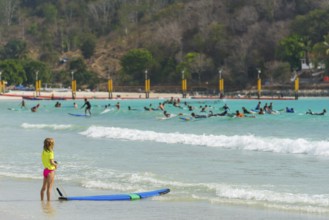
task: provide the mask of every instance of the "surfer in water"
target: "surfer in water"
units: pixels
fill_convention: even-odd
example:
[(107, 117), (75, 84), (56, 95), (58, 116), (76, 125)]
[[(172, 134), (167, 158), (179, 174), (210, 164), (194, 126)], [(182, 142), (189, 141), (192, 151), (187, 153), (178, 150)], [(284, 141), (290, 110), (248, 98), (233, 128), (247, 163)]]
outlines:
[(87, 115), (87, 111), (91, 117), (91, 105), (89, 101), (88, 102), (87, 98), (84, 99), (85, 102), (83, 106), (82, 105), (81, 109), (85, 106), (86, 106), (85, 110), (85, 114)]
[(20, 105), (21, 107), (22, 108), (26, 108), (25, 101), (23, 99)]
[(261, 103), (260, 100), (255, 108), (255, 110), (260, 110), (261, 106)]
[(136, 111), (138, 109), (133, 108), (130, 106), (128, 106), (128, 110), (131, 111)]
[(312, 112), (309, 108), (308, 112), (306, 112), (306, 114), (315, 115), (325, 115), (326, 113), (326, 109), (323, 109), (323, 111), (319, 113), (316, 113)]
[(243, 114), (252, 114), (252, 112), (248, 110), (244, 107), (242, 107)]
[(116, 102), (118, 103), (114, 106), (118, 109), (116, 110), (120, 110), (120, 102)]
[(172, 115), (166, 112), (168, 111), (164, 111), (163, 113), (166, 118), (170, 118), (171, 116)]
[(191, 113), (191, 116), (194, 118), (207, 118), (207, 115), (198, 115), (194, 113)]
[(50, 199), (53, 183), (54, 183), (55, 173), (54, 173), (57, 168), (57, 163), (54, 159), (54, 143), (55, 143), (53, 138), (45, 138), (44, 143), (42, 155), (42, 163), (44, 167), (43, 176), (43, 184), (40, 192), (41, 200), (42, 201), (44, 200), (44, 196), (45, 190), (47, 197), (47, 201), (50, 201)]
[(37, 112), (37, 110), (40, 106), (40, 104), (36, 104), (38, 105), (32, 107), (31, 110), (33, 112)]

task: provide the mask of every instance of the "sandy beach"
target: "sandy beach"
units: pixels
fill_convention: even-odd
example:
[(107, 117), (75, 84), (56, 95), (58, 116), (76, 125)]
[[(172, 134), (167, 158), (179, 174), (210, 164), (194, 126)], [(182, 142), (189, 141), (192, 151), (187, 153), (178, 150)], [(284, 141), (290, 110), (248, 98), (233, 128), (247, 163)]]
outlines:
[[(68, 91), (63, 92), (53, 91), (40, 92), (37, 96), (35, 91), (24, 91), (10, 90), (4, 94), (0, 95), (0, 99), (21, 99), (24, 97), (31, 98), (35, 97), (35, 98), (46, 99), (72, 99), (72, 92)], [(82, 99), (86, 98), (91, 99), (109, 99), (109, 92), (82, 92), (77, 91), (75, 99)], [(112, 95), (112, 99), (142, 99), (146, 98), (145, 93), (138, 93), (120, 92), (116, 93), (115, 91)], [(178, 93), (150, 93), (149, 96), (150, 99), (168, 99), (172, 97), (175, 98), (182, 98), (182, 94)]]
[[(138, 92), (113, 92), (111, 99), (108, 92), (100, 92), (102, 91), (95, 92), (77, 91), (74, 99), (85, 99), (83, 98), (92, 99), (110, 99), (115, 100), (144, 99), (172, 99), (170, 98), (179, 99), (183, 99), (182, 93), (160, 93), (150, 92), (148, 98), (144, 92), (136, 93)], [(44, 100), (72, 100), (72, 91), (61, 91), (53, 90), (41, 91), (37, 96), (35, 91), (26, 91), (10, 90), (4, 94), (0, 94), (0, 99), (18, 99), (18, 100), (23, 98), (27, 99)], [(186, 99), (220, 99), (219, 95), (204, 95), (196, 93), (195, 95), (186, 94)], [(284, 97), (270, 96), (262, 96), (258, 99), (263, 100), (293, 100), (296, 98), (289, 96)], [(259, 98), (255, 96), (238, 95), (233, 96), (226, 96), (222, 99), (240, 99), (255, 100)]]

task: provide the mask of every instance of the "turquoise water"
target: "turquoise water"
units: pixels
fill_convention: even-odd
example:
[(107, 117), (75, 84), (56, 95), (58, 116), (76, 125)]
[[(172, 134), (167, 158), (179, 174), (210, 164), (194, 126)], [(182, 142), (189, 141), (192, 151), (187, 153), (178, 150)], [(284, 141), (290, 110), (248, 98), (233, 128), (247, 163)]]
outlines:
[[(55, 156), (60, 165), (56, 175), (56, 184), (64, 189), (69, 196), (75, 193), (87, 195), (95, 194), (126, 193), (164, 188), (170, 188), (172, 193), (154, 199), (155, 203), (166, 204), (180, 203), (190, 207), (205, 206), (212, 209), (223, 206), (241, 207), (247, 210), (264, 210), (308, 216), (329, 216), (329, 174), (328, 170), (329, 158), (329, 141), (328, 134), (329, 116), (313, 116), (304, 114), (309, 108), (318, 113), (328, 106), (329, 99), (305, 99), (286, 101), (270, 101), (262, 100), (262, 104), (273, 102), (273, 109), (279, 110), (291, 107), (295, 108), (295, 113), (280, 112), (276, 114), (258, 115), (254, 118), (213, 117), (204, 119), (184, 121), (177, 114), (191, 115), (184, 102), (195, 107), (194, 112), (200, 114), (200, 106), (209, 105), (208, 109), (218, 114), (225, 103), (230, 107), (230, 111), (241, 110), (242, 105), (249, 109), (255, 108), (257, 100), (187, 100), (181, 100), (181, 109), (168, 104), (165, 109), (176, 117), (165, 120), (161, 111), (144, 111), (142, 107), (151, 105), (156, 108), (162, 100), (92, 100), (92, 117), (75, 117), (67, 113), (84, 113), (83, 109), (73, 109), (73, 101), (61, 101), (63, 108), (54, 108), (55, 101), (26, 101), (29, 108), (38, 103), (42, 105), (36, 113), (19, 108), (19, 101), (1, 101), (0, 113), (1, 129), (0, 179), (41, 183), (42, 169), (40, 158), (44, 137), (55, 137)], [(121, 107), (119, 111), (113, 106), (119, 101)], [(112, 104), (108, 111), (104, 111), (105, 104)], [(128, 105), (139, 110), (128, 112)], [(78, 100), (79, 107), (83, 104), (83, 100)]]

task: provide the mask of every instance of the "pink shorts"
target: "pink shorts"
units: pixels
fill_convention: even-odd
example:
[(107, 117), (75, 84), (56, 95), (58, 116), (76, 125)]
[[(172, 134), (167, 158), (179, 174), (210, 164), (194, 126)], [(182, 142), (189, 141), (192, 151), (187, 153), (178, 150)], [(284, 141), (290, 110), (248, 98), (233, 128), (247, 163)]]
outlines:
[(54, 170), (48, 170), (50, 169), (45, 168), (43, 172), (43, 176), (46, 178), (48, 177), (46, 176), (50, 175), (48, 174)]

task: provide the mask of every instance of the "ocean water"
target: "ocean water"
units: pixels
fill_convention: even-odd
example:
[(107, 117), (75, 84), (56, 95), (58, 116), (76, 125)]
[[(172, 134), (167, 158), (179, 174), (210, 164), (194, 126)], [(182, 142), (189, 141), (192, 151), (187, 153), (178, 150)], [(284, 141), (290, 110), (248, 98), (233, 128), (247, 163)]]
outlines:
[[(13, 194), (2, 191), (0, 211), (15, 217), (24, 219), (26, 215), (20, 216), (12, 209), (12, 201), (25, 201), (31, 194), (34, 202), (38, 201), (43, 169), (40, 158), (43, 141), (46, 137), (53, 137), (55, 141), (55, 159), (60, 163), (56, 174), (55, 187), (61, 188), (67, 196), (127, 193), (165, 188), (172, 189), (169, 194), (138, 203), (124, 202), (112, 203), (110, 210), (107, 202), (68, 202), (70, 208), (74, 207), (78, 210), (74, 215), (64, 208), (66, 204), (54, 202), (58, 218), (78, 216), (82, 219), (89, 219), (90, 215), (106, 219), (109, 213), (121, 219), (218, 219), (224, 215), (226, 219), (239, 219), (236, 215), (237, 211), (243, 213), (241, 219), (329, 219), (329, 136), (328, 131), (329, 115), (315, 116), (305, 114), (308, 108), (320, 113), (325, 107), (329, 111), (329, 99), (307, 98), (296, 100), (262, 100), (262, 105), (272, 102), (277, 114), (256, 115), (252, 118), (213, 117), (195, 120), (181, 120), (191, 114), (184, 102), (195, 107), (194, 112), (200, 114), (200, 106), (208, 106), (207, 111), (222, 112), (221, 107), (226, 103), (232, 113), (244, 106), (248, 109), (254, 109), (258, 100), (201, 100), (185, 99), (181, 100), (180, 109), (167, 103), (166, 110), (175, 116), (164, 120), (162, 111), (144, 111), (142, 107), (151, 105), (156, 108), (161, 100), (90, 100), (92, 106), (92, 117), (75, 117), (67, 113), (84, 113), (82, 100), (76, 100), (80, 109), (73, 109), (73, 100), (61, 101), (62, 108), (54, 108), (55, 101), (26, 101), (28, 109), (21, 109), (18, 101), (0, 101), (1, 130), (0, 135), (0, 181), (11, 192), (24, 185), (28, 186), (28, 190)], [(127, 207), (136, 217), (119, 216), (119, 212), (126, 212)], [(29, 108), (39, 103), (41, 106), (37, 113), (32, 113)], [(41, 213), (28, 215), (27, 219), (42, 219)], [(295, 113), (286, 113), (280, 110), (290, 107), (295, 108)], [(21, 207), (23, 213), (28, 213), (29, 206), (24, 203)], [(98, 212), (99, 205), (107, 207), (105, 213)], [(119, 111), (113, 106), (118, 102), (122, 105)], [(88, 214), (79, 215), (82, 206)], [(103, 106), (112, 104), (106, 111)], [(128, 106), (138, 110), (128, 111)], [(54, 191), (52, 196), (55, 201), (57, 196)]]

